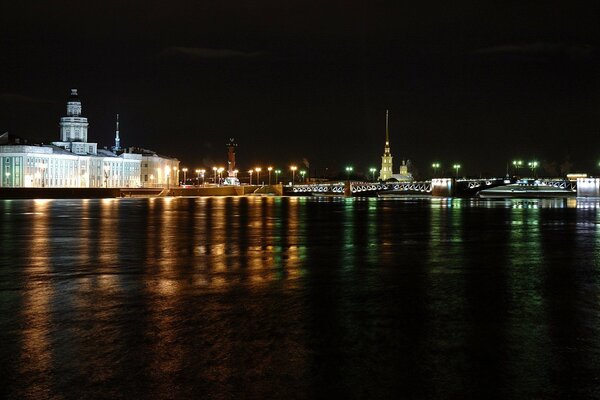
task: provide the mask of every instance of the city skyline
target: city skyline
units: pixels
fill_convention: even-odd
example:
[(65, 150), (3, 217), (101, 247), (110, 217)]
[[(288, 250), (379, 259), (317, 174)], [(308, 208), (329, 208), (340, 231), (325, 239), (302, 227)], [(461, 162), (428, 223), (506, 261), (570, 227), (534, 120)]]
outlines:
[(237, 2), (201, 6), (181, 0), (168, 7), (160, 4), (133, 2), (123, 5), (111, 1), (98, 5), (65, 8), (51, 5), (8, 4), (3, 7), (12, 18), (4, 25), (0, 45), (5, 62), (0, 64), (0, 130), (45, 143), (55, 139), (56, 115), (61, 115), (66, 89), (79, 87), (91, 124), (89, 129), (100, 144), (113, 144), (115, 115), (119, 113), (123, 146), (141, 142), (177, 157), (190, 167), (225, 163), (224, 139), (237, 138), (239, 164), (250, 167), (268, 162), (281, 167), (307, 159), (313, 168), (343, 171), (344, 165), (353, 164), (357, 169), (379, 168), (384, 142), (384, 112), (390, 108), (390, 141), (394, 160), (411, 159), (423, 176), (429, 174), (433, 161), (449, 166), (459, 161), (467, 175), (504, 173), (506, 164), (516, 159), (561, 165), (569, 161), (578, 172), (595, 173), (600, 155), (595, 148), (600, 124), (599, 32), (594, 16), (598, 8), (555, 4), (542, 8), (525, 4), (500, 7), (466, 3), (442, 9), (425, 6), (392, 4), (387, 7), (346, 1), (343, 9), (332, 3), (289, 3), (282, 7), (269, 1), (250, 9)]

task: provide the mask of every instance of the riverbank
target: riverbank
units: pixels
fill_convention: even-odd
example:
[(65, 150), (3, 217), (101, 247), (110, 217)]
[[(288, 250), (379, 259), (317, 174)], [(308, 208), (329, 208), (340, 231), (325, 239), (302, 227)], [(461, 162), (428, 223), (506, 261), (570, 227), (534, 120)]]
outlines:
[[(186, 196), (236, 196), (252, 194), (262, 186), (250, 185), (242, 186), (218, 186), (195, 187), (178, 187), (166, 189), (162, 188), (0, 188), (0, 199), (85, 199), (108, 198), (133, 197)], [(274, 192), (280, 195), (282, 194), (282, 189), (281, 185), (275, 185), (270, 187)]]

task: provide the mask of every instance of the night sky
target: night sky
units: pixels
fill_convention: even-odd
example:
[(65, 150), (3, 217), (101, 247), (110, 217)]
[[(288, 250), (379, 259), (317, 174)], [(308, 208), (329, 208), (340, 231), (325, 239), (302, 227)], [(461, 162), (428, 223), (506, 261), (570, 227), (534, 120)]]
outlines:
[(384, 143), (385, 109), (390, 109), (390, 131), (395, 173), (402, 158), (410, 158), (423, 176), (429, 174), (433, 160), (448, 166), (459, 161), (467, 175), (502, 175), (510, 159), (538, 160), (548, 169), (597, 173), (600, 156), (600, 4), (543, 1), (443, 2), (361, 1), (105, 1), (97, 2), (57, 1), (2, 1), (0, 16), (0, 130), (45, 143), (59, 139), (58, 120), (64, 114), (69, 88), (78, 88), (90, 125), (89, 140), (106, 147), (113, 143), (115, 114), (120, 113), (122, 144), (149, 148), (176, 157), (191, 168), (225, 163), (228, 137), (237, 138), (240, 169), (269, 164), (282, 167), (308, 160), (312, 170), (341, 170), (349, 163), (359, 170), (380, 166)]

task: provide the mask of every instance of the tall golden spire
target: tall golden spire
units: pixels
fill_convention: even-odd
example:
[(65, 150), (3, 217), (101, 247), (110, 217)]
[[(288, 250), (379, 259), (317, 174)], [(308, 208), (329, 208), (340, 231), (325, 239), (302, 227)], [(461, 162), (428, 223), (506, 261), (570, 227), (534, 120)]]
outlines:
[(389, 110), (386, 109), (386, 146), (389, 146), (389, 121), (388, 123), (389, 117)]

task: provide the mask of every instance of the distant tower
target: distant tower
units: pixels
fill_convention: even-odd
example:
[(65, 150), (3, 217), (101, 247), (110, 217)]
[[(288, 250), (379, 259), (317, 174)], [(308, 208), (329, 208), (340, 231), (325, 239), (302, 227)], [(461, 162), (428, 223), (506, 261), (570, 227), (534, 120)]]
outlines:
[(388, 179), (392, 176), (393, 171), (391, 149), (390, 151), (389, 130), (389, 112), (390, 111), (386, 110), (386, 140), (385, 144), (384, 153), (381, 158), (382, 160), (382, 164), (379, 177), (379, 181), (384, 181)]
[(237, 143), (235, 143), (235, 139), (234, 138), (230, 138), (228, 143), (226, 145), (228, 148), (228, 176), (231, 177), (235, 177), (235, 169), (236, 164), (235, 159), (235, 148), (237, 147)]
[(116, 117), (116, 127), (115, 144), (113, 148), (113, 151), (116, 152), (121, 150), (120, 142), (119, 129), (119, 114), (117, 114)]
[(67, 103), (67, 116), (61, 118), (60, 125), (60, 129), (61, 133), (60, 137), (62, 142), (87, 142), (87, 137), (88, 123), (87, 118), (81, 116), (82, 107), (81, 102), (78, 96), (77, 89), (71, 89), (71, 93)]

